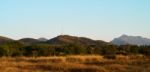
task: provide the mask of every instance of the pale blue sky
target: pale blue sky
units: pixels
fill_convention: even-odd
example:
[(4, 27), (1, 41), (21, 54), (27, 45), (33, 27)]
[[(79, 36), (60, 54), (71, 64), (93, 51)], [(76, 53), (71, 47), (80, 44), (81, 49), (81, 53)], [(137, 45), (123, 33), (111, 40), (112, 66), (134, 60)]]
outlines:
[(117, 37), (123, 34), (134, 35), (142, 36), (150, 38), (150, 0), (0, 0), (0, 35), (2, 36), (6, 36), (11, 38), (18, 39), (25, 37), (30, 37), (37, 38), (42, 37), (51, 38), (61, 34), (62, 33), (71, 35), (88, 37), (94, 39), (109, 41), (116, 37)]

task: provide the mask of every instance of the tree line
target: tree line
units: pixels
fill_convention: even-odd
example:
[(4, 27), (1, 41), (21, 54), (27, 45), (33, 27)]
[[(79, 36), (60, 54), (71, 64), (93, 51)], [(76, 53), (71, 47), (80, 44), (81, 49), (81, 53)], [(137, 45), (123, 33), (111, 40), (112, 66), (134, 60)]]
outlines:
[(91, 45), (74, 44), (62, 44), (58, 45), (50, 44), (35, 44), (26, 46), (26, 45), (16, 42), (10, 42), (8, 43), (7, 43), (0, 45), (0, 57), (6, 56), (7, 57), (25, 56), (29, 57), (34, 56), (32, 57), (41, 56), (58, 56), (62, 55), (60, 56), (71, 55), (86, 55), (91, 54), (108, 55), (112, 55), (121, 54), (126, 55), (137, 54), (150, 55), (150, 46), (145, 46), (129, 45), (120, 45), (122, 46), (110, 45), (101, 46)]

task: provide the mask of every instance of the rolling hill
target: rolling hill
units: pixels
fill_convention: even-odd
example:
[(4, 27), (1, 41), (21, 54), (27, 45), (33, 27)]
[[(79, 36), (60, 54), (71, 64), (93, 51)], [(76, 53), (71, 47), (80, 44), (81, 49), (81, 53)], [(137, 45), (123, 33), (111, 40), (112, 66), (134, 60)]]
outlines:
[(4, 44), (5, 43), (14, 41), (14, 40), (6, 37), (0, 36), (0, 44)]
[(31, 38), (23, 38), (19, 40), (18, 41), (26, 45), (28, 45), (35, 44), (41, 42), (37, 39)]
[(89, 45), (93, 45), (102, 46), (110, 44), (110, 43), (105, 42), (100, 40), (94, 40), (87, 38), (83, 37), (79, 37), (66, 35), (62, 35), (58, 36), (47, 41), (47, 43), (52, 44), (76, 44)]

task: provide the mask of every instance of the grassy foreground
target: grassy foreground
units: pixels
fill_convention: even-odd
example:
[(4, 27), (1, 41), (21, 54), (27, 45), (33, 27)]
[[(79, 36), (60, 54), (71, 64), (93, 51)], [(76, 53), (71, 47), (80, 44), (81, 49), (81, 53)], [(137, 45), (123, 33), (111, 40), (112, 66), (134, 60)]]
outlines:
[(96, 55), (87, 55), (85, 56), (78, 55), (74, 56), (65, 56), (47, 57), (39, 57), (35, 58), (31, 57), (20, 57), (12, 58), (4, 57), (0, 58), (0, 72), (150, 72), (150, 58), (141, 56), (127, 56), (117, 55), (115, 59), (107, 59), (102, 56)]

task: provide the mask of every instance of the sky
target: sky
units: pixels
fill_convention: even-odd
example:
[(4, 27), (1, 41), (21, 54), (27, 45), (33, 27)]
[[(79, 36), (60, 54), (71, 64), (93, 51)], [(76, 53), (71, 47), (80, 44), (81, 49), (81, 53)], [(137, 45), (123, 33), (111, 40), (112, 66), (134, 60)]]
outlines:
[(18, 39), (26, 37), (38, 38), (41, 37), (51, 38), (56, 36), (58, 35), (65, 34), (75, 36), (88, 37), (92, 39), (102, 40), (106, 41), (110, 41), (114, 38), (118, 37), (123, 34), (131, 35), (136, 36), (143, 36), (149, 38), (150, 38), (150, 0), (0, 0), (0, 36), (4, 36), (15, 39)]

